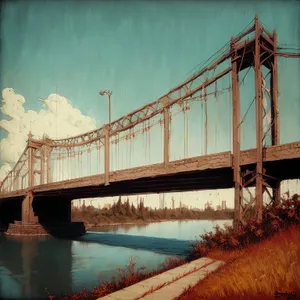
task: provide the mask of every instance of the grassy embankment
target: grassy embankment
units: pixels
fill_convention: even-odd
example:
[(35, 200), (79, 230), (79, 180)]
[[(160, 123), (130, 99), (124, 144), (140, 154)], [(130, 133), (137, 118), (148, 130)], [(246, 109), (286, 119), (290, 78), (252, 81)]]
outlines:
[[(179, 299), (242, 299), (268, 299), (274, 299), (274, 292), (296, 292), (298, 297), (300, 293), (300, 247), (299, 243), (300, 233), (300, 202), (297, 195), (291, 199), (282, 201), (276, 206), (265, 207), (263, 211), (263, 221), (259, 223), (252, 219), (236, 233), (230, 226), (224, 230), (217, 227), (215, 233), (210, 232), (203, 235), (201, 240), (193, 244), (193, 250), (188, 259), (195, 259), (205, 256), (225, 261), (228, 263), (216, 272), (211, 274), (192, 289), (186, 291)], [(169, 261), (157, 271), (146, 274), (139, 269), (135, 271), (135, 264), (132, 260), (126, 270), (119, 270), (120, 276), (108, 283), (104, 283), (96, 288), (90, 293), (84, 292), (64, 297), (63, 299), (96, 299), (155, 275), (161, 272), (185, 263), (184, 261), (174, 259)]]
[(145, 224), (153, 222), (157, 222), (175, 220), (210, 220), (233, 219), (233, 210), (217, 211), (210, 209), (203, 211), (190, 210), (186, 208), (168, 209), (170, 208), (160, 209), (153, 209), (144, 206), (142, 201), (136, 208), (132, 203), (130, 206), (129, 200), (122, 203), (120, 199), (109, 208), (97, 209), (91, 206), (85, 207), (85, 206), (79, 209), (75, 207), (72, 210), (72, 221), (82, 221), (89, 227), (93, 226), (96, 227), (105, 225), (128, 224)]
[[(216, 272), (209, 275), (197, 285), (179, 298), (180, 300), (205, 299), (274, 299), (275, 292), (295, 292), (300, 299), (300, 228), (293, 226), (266, 240), (260, 243), (243, 250), (228, 251), (220, 250), (211, 251), (207, 256), (214, 259), (225, 261), (227, 264)], [(288, 299), (284, 297), (280, 299)], [(292, 297), (289, 299), (297, 299)]]
[[(291, 200), (283, 201), (280, 205), (264, 209), (264, 216), (262, 224), (257, 224), (251, 220), (237, 235), (230, 230), (222, 231), (217, 228), (215, 234), (205, 234), (203, 242), (195, 244), (193, 254), (194, 258), (201, 256), (206, 256), (214, 259), (226, 261), (226, 265), (216, 272), (209, 275), (197, 285), (182, 295), (179, 299), (183, 300), (194, 299), (273, 299), (277, 292), (278, 299), (295, 299), (300, 297), (300, 203), (296, 194)], [(280, 293), (290, 293), (288, 296)]]

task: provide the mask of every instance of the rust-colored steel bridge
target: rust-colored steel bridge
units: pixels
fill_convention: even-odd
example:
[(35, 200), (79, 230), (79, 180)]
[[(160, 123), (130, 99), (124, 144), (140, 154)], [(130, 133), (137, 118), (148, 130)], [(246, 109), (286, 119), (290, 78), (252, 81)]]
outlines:
[[(91, 132), (65, 139), (53, 140), (45, 136), (39, 141), (29, 134), (27, 146), (16, 165), (1, 184), (0, 205), (0, 219), (5, 217), (7, 210), (11, 216), (5, 220), (19, 219), (24, 224), (30, 224), (60, 216), (60, 220), (70, 220), (70, 204), (71, 200), (80, 198), (163, 192), (231, 188), (235, 189), (235, 225), (245, 221), (254, 206), (257, 219), (262, 219), (263, 193), (268, 193), (272, 201), (280, 201), (280, 181), (300, 178), (300, 141), (288, 144), (280, 144), (278, 98), (278, 57), (299, 58), (299, 54), (280, 51), (277, 41), (276, 32), (271, 33), (262, 26), (257, 16), (248, 28), (235, 37), (222, 50), (220, 57), (157, 100), (134, 111), (125, 116)], [(192, 103), (201, 100), (205, 117), (203, 132), (205, 143), (203, 155), (170, 161), (170, 129), (174, 108), (179, 107), (181, 112), (186, 115)], [(117, 146), (121, 140), (131, 140), (140, 134), (146, 134), (155, 125), (160, 125), (163, 131), (163, 155), (161, 163), (124, 169), (112, 170), (112, 148)], [(232, 150), (214, 154), (208, 154), (207, 104), (209, 96), (215, 96), (225, 90), (231, 92), (232, 120), (231, 118)], [(239, 74), (245, 69), (254, 68), (255, 79), (256, 129), (256, 148), (241, 151), (240, 138), (241, 119)], [(265, 79), (262, 70), (263, 66), (270, 71), (270, 114), (269, 131), (271, 143), (267, 148), (264, 143), (265, 136), (263, 122), (265, 117), (264, 108)], [(230, 86), (217, 92), (217, 83), (223, 76), (230, 76)], [(86, 155), (85, 171), (89, 167), (92, 173), (84, 174), (81, 156)], [(206, 77), (210, 70), (214, 72), (221, 67), (217, 75)], [(249, 187), (255, 187), (255, 196), (249, 192)], [(13, 213), (16, 208), (15, 203), (20, 207), (19, 214)], [(216, 89), (212, 94), (207, 90), (214, 85)], [(103, 164), (99, 154), (103, 149)], [(245, 197), (245, 191), (250, 194), (250, 200)], [(226, 61), (229, 67), (223, 66)]]

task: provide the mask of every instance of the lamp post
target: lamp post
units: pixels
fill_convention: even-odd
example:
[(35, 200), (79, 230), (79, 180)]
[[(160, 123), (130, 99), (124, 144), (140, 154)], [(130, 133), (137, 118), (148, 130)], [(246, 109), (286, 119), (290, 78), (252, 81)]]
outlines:
[(109, 111), (109, 126), (111, 123), (111, 99), (112, 91), (108, 90), (101, 90), (99, 93), (102, 97), (105, 93), (108, 97), (108, 101)]

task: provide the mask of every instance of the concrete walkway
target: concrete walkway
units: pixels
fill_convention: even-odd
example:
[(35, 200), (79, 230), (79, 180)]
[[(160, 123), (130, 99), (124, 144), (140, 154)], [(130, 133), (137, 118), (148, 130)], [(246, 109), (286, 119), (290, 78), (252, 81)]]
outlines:
[(201, 280), (224, 264), (224, 262), (214, 260), (207, 258), (202, 258), (178, 267), (150, 278), (128, 287), (98, 299), (105, 300), (136, 300), (141, 299), (148, 300), (152, 299), (159, 300), (157, 299), (171, 300), (175, 299), (181, 295), (188, 287), (193, 287)]

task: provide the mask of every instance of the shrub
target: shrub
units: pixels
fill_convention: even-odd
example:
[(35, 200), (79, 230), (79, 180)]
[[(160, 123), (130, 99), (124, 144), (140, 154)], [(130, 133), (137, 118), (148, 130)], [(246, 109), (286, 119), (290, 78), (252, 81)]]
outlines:
[(277, 205), (271, 205), (263, 208), (263, 217), (261, 222), (259, 222), (253, 218), (249, 219), (245, 225), (241, 225), (239, 230), (235, 231), (232, 227), (228, 227), (222, 230), (219, 226), (215, 226), (215, 232), (209, 232), (199, 236), (203, 239), (192, 244), (192, 251), (190, 254), (189, 259), (193, 259), (205, 256), (213, 249), (218, 248), (224, 250), (229, 250), (238, 249), (246, 247), (250, 244), (256, 243), (273, 235), (277, 232), (293, 225), (300, 226), (300, 206), (299, 195), (295, 194), (292, 198), (286, 200), (282, 199)]
[[(85, 287), (83, 292), (75, 293), (62, 297), (61, 300), (77, 300), (81, 299), (90, 300), (94, 300), (129, 286), (146, 279), (181, 265), (185, 263), (185, 261), (179, 258), (167, 258), (164, 263), (159, 266), (159, 269), (148, 273), (142, 272), (147, 267), (143, 266), (136, 268), (136, 263), (134, 259), (130, 258), (129, 263), (124, 269), (120, 268), (116, 270), (120, 271), (118, 277), (113, 277), (111, 282), (105, 282), (98, 286), (94, 286), (93, 290), (89, 293)], [(49, 296), (49, 299), (51, 299), (54, 296)]]

